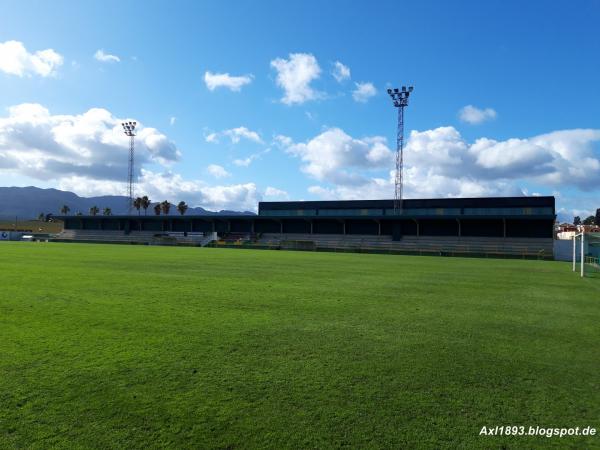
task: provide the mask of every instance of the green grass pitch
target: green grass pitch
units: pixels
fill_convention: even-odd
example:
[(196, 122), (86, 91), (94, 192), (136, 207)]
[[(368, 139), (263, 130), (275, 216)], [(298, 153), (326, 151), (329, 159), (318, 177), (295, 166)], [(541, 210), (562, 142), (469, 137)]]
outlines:
[(600, 282), (572, 274), (568, 263), (533, 261), (134, 246), (0, 242), (0, 448), (90, 448), (109, 449), (160, 448), (275, 448), (591, 448), (600, 446), (600, 437), (564, 438), (479, 436), (482, 426), (511, 425), (551, 427), (600, 426)]

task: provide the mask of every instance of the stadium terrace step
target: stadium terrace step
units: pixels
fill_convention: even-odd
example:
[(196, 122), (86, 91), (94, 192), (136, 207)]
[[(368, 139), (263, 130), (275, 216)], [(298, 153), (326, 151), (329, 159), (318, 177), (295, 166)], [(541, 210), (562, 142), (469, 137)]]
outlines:
[[(500, 255), (521, 257), (552, 258), (553, 252), (553, 240), (533, 238), (508, 238), (417, 236), (405, 236), (401, 241), (393, 241), (391, 236), (363, 235), (353, 235), (278, 233), (228, 233), (220, 238), (220, 242), (227, 244), (256, 245), (268, 248), (279, 248), (305, 250), (319, 250), (397, 253), (477, 255), (493, 256)], [(129, 232), (109, 230), (64, 230), (56, 239), (67, 241), (146, 244), (169, 245), (187, 245), (204, 246), (217, 239), (216, 233), (188, 233), (178, 232), (158, 233), (150, 231), (133, 231)]]
[[(286, 248), (310, 249), (311, 245), (317, 250), (321, 249), (367, 251), (407, 252), (449, 254), (510, 255), (515, 256), (542, 257), (551, 257), (553, 246), (552, 239), (520, 238), (450, 237), (426, 236), (406, 236), (400, 241), (393, 241), (391, 236), (353, 235), (294, 234), (264, 233), (257, 243), (261, 245), (274, 246), (279, 245)], [(296, 241), (297, 246), (293, 247)]]
[(226, 232), (218, 238), (225, 243), (244, 243), (257, 242), (258, 238), (258, 234), (253, 232)]
[(109, 230), (65, 230), (57, 235), (55, 239), (61, 241), (109, 243), (128, 243), (170, 245), (189, 245), (204, 246), (216, 239), (216, 233), (185, 233), (171, 232), (159, 233), (152, 231), (132, 231), (128, 233), (123, 231)]

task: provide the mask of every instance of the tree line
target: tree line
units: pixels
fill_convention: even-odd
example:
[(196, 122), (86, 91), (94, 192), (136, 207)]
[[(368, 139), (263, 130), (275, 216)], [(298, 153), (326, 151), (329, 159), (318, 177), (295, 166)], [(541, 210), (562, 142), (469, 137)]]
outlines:
[[(144, 215), (147, 215), (147, 209), (151, 206), (152, 202), (146, 195), (142, 197), (137, 197), (133, 202), (133, 207), (138, 211), (138, 215), (141, 215), (141, 210), (144, 209)], [(158, 203), (154, 205), (153, 210), (155, 215), (159, 215), (161, 214), (168, 215), (170, 211), (172, 205), (169, 201), (165, 200), (165, 201)], [(177, 211), (182, 215), (186, 213), (189, 207), (184, 201), (180, 201), (176, 206)]]
[[(142, 197), (138, 197), (133, 201), (132, 205), (137, 211), (139, 216), (141, 213), (142, 209), (147, 216), (147, 210), (152, 206), (152, 202), (147, 195)], [(168, 215), (171, 209), (172, 204), (169, 201), (165, 200), (155, 204), (153, 210), (155, 215)], [(189, 208), (185, 201), (180, 201), (176, 206), (177, 211), (183, 216)], [(89, 210), (89, 215), (93, 216), (97, 216), (101, 211), (98, 206), (92, 206)], [(63, 205), (60, 210), (60, 214), (64, 216), (69, 215), (71, 208), (67, 205)], [(112, 216), (112, 208), (106, 207), (102, 209), (102, 215), (107, 216)], [(46, 215), (41, 212), (38, 218), (43, 221)], [(84, 214), (79, 210), (75, 215), (80, 216)]]
[(582, 220), (580, 216), (575, 216), (573, 220), (573, 224), (576, 225), (595, 225), (600, 226), (600, 209), (599, 207), (596, 211), (595, 216), (591, 215), (586, 218)]

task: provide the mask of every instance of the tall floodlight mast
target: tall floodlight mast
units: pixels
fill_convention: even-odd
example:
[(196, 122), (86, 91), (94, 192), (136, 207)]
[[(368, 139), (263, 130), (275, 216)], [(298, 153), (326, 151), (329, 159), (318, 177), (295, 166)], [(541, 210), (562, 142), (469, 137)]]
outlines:
[(124, 131), (125, 135), (130, 138), (129, 147), (128, 175), (128, 190), (127, 194), (128, 200), (127, 210), (130, 215), (133, 207), (134, 195), (134, 142), (136, 123), (135, 121), (130, 121), (128, 122), (123, 122), (122, 124)]
[(403, 157), (404, 135), (404, 109), (408, 104), (408, 98), (413, 90), (413, 86), (405, 87), (407, 86), (402, 86), (401, 90), (396, 88), (386, 90), (392, 99), (394, 107), (398, 108), (397, 138), (396, 147), (395, 183), (394, 208), (394, 214), (402, 214), (403, 202)]

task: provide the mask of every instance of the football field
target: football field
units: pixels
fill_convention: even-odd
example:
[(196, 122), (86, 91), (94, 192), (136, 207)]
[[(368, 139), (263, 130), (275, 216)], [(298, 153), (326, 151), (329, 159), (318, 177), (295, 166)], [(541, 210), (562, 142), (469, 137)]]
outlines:
[(481, 427), (514, 426), (549, 428), (600, 426), (600, 279), (580, 279), (565, 262), (540, 261), (110, 245), (2, 242), (0, 252), (0, 448), (89, 448), (108, 449), (159, 448), (275, 448), (588, 448), (600, 447), (600, 437), (480, 436)]

